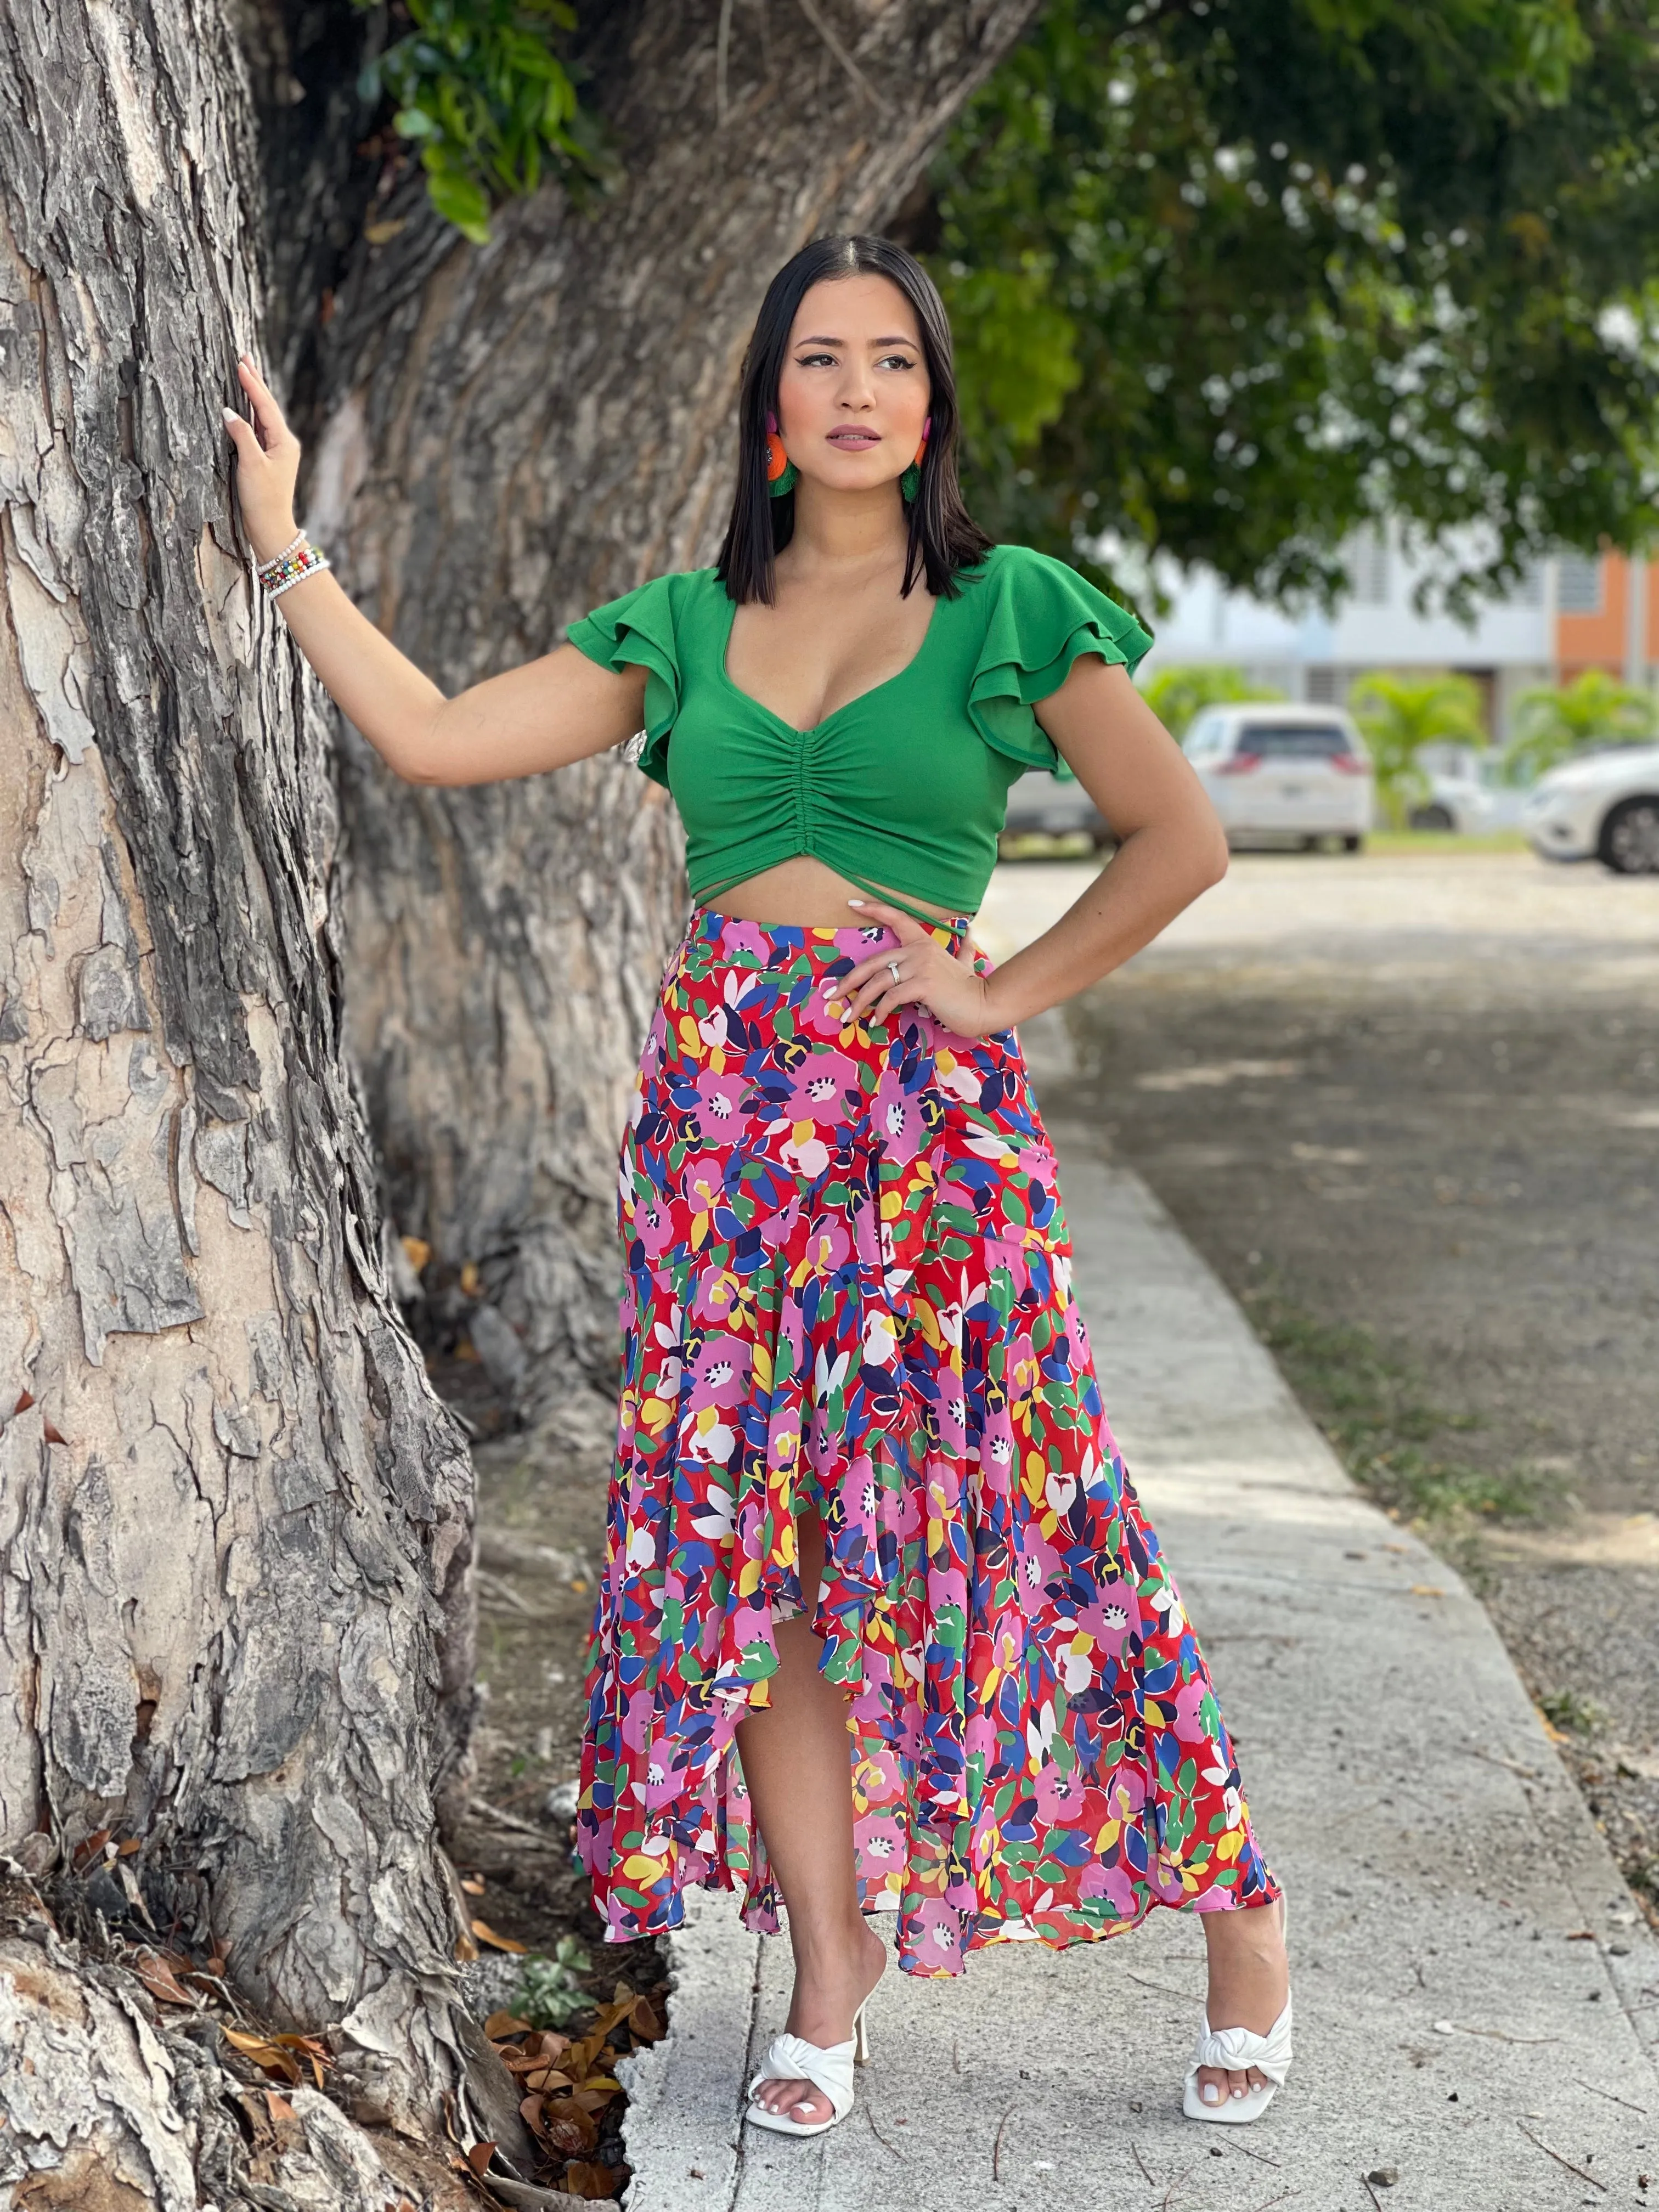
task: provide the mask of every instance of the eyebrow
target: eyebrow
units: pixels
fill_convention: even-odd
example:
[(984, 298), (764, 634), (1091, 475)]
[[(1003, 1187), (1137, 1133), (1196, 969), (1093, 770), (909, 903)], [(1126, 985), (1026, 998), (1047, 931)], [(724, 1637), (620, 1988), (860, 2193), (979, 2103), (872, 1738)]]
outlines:
[[(914, 349), (919, 349), (919, 340), (902, 334), (896, 334), (872, 338), (866, 343), (873, 346), (902, 345)], [(804, 344), (811, 343), (843, 345), (848, 342), (844, 338), (822, 334), (813, 334), (799, 338), (795, 343)]]

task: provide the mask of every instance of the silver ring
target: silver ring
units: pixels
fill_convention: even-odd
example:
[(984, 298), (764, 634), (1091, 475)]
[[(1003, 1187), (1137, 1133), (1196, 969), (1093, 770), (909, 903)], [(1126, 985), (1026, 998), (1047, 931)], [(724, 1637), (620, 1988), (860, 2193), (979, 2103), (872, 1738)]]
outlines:
[(887, 963), (893, 981), (896, 985), (902, 980), (896, 960), (890, 959)]

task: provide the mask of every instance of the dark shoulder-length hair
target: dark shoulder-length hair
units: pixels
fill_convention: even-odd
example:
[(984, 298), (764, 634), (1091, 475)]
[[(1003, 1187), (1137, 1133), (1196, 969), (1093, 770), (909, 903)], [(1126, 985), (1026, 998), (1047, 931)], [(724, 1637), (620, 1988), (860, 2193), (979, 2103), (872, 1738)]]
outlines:
[(957, 477), (958, 415), (950, 327), (942, 299), (927, 273), (912, 255), (891, 240), (867, 234), (838, 234), (817, 239), (798, 252), (774, 276), (765, 294), (745, 356), (739, 401), (739, 450), (733, 503), (716, 571), (732, 600), (775, 602), (775, 557), (793, 534), (794, 493), (772, 497), (766, 476), (766, 417), (777, 412), (780, 377), (795, 317), (806, 291), (820, 281), (869, 273), (887, 277), (902, 290), (915, 313), (929, 378), (931, 427), (917, 495), (908, 506), (908, 542), (902, 591), (907, 597), (921, 574), (931, 595), (955, 597), (957, 571), (981, 561), (992, 544), (965, 509)]

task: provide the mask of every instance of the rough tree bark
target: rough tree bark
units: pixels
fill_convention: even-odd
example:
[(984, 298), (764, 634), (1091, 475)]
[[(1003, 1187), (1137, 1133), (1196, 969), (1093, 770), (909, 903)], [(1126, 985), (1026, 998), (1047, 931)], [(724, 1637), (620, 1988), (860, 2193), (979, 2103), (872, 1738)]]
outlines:
[[(500, 211), (491, 246), (478, 250), (435, 223), (416, 174), (380, 208), (332, 295), (307, 519), (370, 615), (449, 691), (553, 647), (573, 616), (655, 573), (711, 559), (722, 526), (740, 355), (765, 281), (795, 247), (826, 229), (877, 228), (900, 202), (948, 121), (1034, 12), (1024, 0), (653, 0), (612, 11), (589, 51), (589, 98), (608, 125), (625, 174), (622, 190), (584, 212), (556, 186)], [(471, 1260), (480, 1270), (471, 1336), (497, 1382), (533, 1420), (583, 1402), (602, 1427), (617, 1361), (613, 1209), (617, 1141), (657, 977), (686, 910), (678, 824), (661, 793), (616, 756), (518, 785), (439, 792), (402, 786), (352, 737), (343, 755), (349, 844), (346, 1000), (398, 1227), (431, 1245), (440, 1282)]]
[[(0, 25), (0, 1846), (112, 1921), (131, 1912), (197, 1955), (223, 1954), (240, 1990), (279, 2020), (338, 2032), (344, 2068), (408, 2126), (423, 2120), (476, 2033), (453, 2006), (456, 1923), (434, 1837), (434, 1793), (463, 1747), (471, 1701), (471, 1472), (464, 1437), (433, 1394), (386, 1285), (369, 1146), (342, 1036), (335, 810), (324, 703), (273, 614), (258, 610), (232, 521), (221, 411), (238, 347), (259, 341), (264, 268), (250, 207), (260, 173), (246, 76), (218, 0), (118, 10), (103, 0), (11, 0)], [(225, 2077), (164, 2040), (137, 1985), (100, 1967), (76, 1981), (72, 1952), (12, 1899), (0, 1924), (0, 2066), (8, 2090), (0, 2192), (27, 2175), (30, 2204), (197, 2206), (199, 2190), (240, 2203), (213, 2084)], [(395, 2191), (364, 2141), (356, 2180), (319, 2181), (304, 2203), (384, 2206)], [(63, 1875), (68, 1853), (107, 1830), (85, 1886)], [(331, 2106), (311, 2146), (352, 2133)]]

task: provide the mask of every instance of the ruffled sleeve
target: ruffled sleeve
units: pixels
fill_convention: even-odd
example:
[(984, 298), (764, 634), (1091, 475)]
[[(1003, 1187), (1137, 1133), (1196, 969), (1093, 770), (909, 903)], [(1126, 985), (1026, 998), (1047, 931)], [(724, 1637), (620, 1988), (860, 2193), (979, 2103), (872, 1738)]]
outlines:
[(636, 760), (641, 770), (666, 787), (668, 738), (680, 705), (681, 680), (670, 576), (658, 577), (570, 623), (567, 639), (592, 660), (618, 672), (627, 665), (642, 665), (647, 672), (645, 693), (646, 741)]
[(986, 744), (1030, 768), (1048, 769), (1064, 781), (1072, 774), (1033, 713), (1034, 704), (1059, 689), (1079, 654), (1092, 653), (1133, 671), (1153, 641), (1133, 617), (1060, 561), (1022, 546), (996, 548), (983, 587), (991, 595), (983, 643), (969, 685), (969, 714)]

